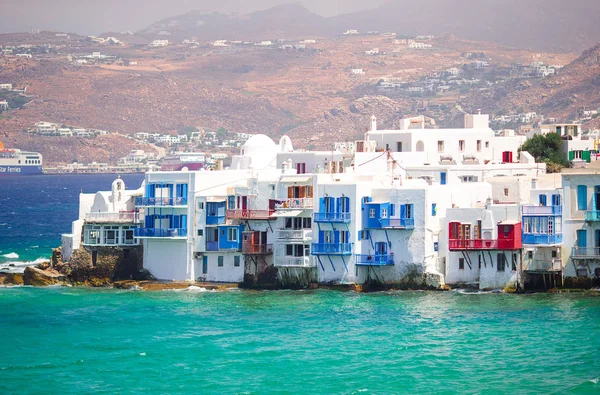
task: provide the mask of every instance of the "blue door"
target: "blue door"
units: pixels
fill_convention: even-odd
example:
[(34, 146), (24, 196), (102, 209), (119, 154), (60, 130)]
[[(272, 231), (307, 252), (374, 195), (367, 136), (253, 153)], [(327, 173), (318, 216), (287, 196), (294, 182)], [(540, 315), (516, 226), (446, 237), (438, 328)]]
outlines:
[(577, 230), (577, 246), (580, 247), (584, 248), (587, 247), (587, 234), (586, 230), (580, 229), (581, 230)]
[(203, 274), (207, 274), (208, 270), (208, 256), (203, 256), (202, 268), (202, 272)]

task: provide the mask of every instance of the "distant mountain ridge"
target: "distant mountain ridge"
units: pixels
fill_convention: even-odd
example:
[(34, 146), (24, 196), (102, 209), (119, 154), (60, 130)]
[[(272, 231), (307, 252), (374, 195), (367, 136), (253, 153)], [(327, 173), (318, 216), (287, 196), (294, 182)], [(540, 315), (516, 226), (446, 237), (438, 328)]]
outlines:
[(480, 41), (485, 41), (513, 47), (556, 52), (579, 52), (594, 45), (600, 38), (600, 24), (596, 22), (600, 11), (600, 2), (593, 0), (400, 0), (392, 1), (373, 9), (325, 18), (311, 12), (297, 2), (243, 15), (237, 14), (230, 15), (195, 11), (158, 21), (137, 33), (148, 38), (158, 38), (160, 32), (169, 32), (163, 37), (177, 40), (195, 36), (203, 40), (230, 39), (244, 40), (276, 38), (298, 38), (304, 36), (316, 36), (340, 34), (347, 29), (356, 29), (360, 31), (390, 31), (402, 35), (435, 34), (451, 33), (463, 38)]

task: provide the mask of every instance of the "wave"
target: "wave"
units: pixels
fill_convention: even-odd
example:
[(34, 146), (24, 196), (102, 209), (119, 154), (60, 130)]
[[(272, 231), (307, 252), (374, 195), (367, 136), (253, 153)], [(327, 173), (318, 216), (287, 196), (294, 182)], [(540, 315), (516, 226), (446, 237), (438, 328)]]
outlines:
[(2, 256), (9, 259), (18, 259), (19, 257), (18, 253), (12, 252), (2, 255)]
[(32, 261), (12, 261), (0, 263), (0, 272), (19, 273), (23, 273), (26, 267), (35, 266), (43, 262), (49, 261), (49, 259), (44, 257), (40, 257)]

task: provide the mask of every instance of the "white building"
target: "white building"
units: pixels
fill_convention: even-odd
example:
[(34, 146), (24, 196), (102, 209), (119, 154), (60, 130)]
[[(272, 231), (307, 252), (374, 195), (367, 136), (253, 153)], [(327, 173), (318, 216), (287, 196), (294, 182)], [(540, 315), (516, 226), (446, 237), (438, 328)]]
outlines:
[[(157, 279), (238, 282), (259, 286), (307, 286), (311, 283), (353, 283), (371, 286), (427, 287), (470, 285), (484, 289), (514, 289), (547, 282), (554, 287), (566, 276), (596, 276), (598, 246), (590, 248), (596, 234), (593, 227), (600, 211), (600, 197), (595, 197), (595, 174), (571, 174), (563, 178), (546, 174), (545, 164), (535, 163), (527, 152), (515, 152), (525, 137), (508, 133), (496, 134), (488, 127), (489, 117), (483, 114), (465, 115), (465, 129), (426, 129), (424, 116), (400, 120), (397, 130), (378, 130), (375, 116), (362, 140), (336, 144), (333, 151), (294, 150), (288, 136), (276, 143), (265, 135), (254, 135), (243, 144), (227, 170), (203, 171), (165, 171), (148, 173), (134, 208), (139, 220), (133, 235), (143, 246), (143, 264)], [(572, 208), (575, 198), (582, 206), (576, 210)], [(83, 227), (80, 221), (72, 233)]]
[(0, 83), (0, 90), (12, 90), (13, 88), (12, 84), (6, 83)]
[(165, 39), (165, 40), (156, 39), (158, 40), (154, 40), (148, 45), (151, 47), (161, 47), (168, 46), (169, 44), (169, 40)]

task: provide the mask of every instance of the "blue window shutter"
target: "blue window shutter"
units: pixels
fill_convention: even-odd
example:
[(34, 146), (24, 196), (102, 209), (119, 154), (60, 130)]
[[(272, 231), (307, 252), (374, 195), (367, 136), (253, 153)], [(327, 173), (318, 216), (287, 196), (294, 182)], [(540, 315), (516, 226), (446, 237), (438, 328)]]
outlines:
[(389, 216), (391, 217), (395, 216), (395, 209), (396, 205), (394, 204), (390, 204), (390, 212)]
[(347, 197), (342, 198), (344, 199), (345, 207), (345, 212), (349, 212), (350, 210), (350, 199), (351, 198)]
[(335, 231), (334, 234), (334, 244), (339, 244), (340, 242), (340, 233), (339, 231)]
[(440, 183), (441, 185), (445, 185), (446, 183), (446, 172), (441, 172), (440, 175)]
[(183, 184), (182, 187), (182, 197), (187, 197), (188, 191), (188, 184)]
[(400, 208), (401, 208), (400, 213), (400, 218), (406, 218), (406, 205), (401, 205)]
[(324, 235), (324, 231), (320, 230), (319, 233), (319, 239), (318, 237), (319, 243), (323, 243), (325, 242)]
[(338, 213), (341, 212), (341, 200), (340, 198), (336, 198), (335, 204), (335, 208), (334, 212)]
[(187, 215), (181, 215), (181, 226), (179, 226), (183, 229), (187, 229)]
[(546, 206), (547, 204), (547, 199), (545, 194), (540, 194), (539, 197), (539, 202), (540, 206)]
[(325, 197), (319, 199), (319, 210), (321, 213), (325, 212), (326, 205), (325, 202)]
[(432, 203), (432, 214), (430, 215), (435, 216), (436, 216), (436, 203)]
[(561, 201), (560, 196), (559, 194), (556, 194), (552, 195), (552, 205), (555, 206), (561, 206)]
[(580, 247), (587, 247), (587, 234), (586, 230), (582, 229), (578, 230), (577, 231), (577, 246)]
[(587, 208), (587, 186), (583, 185), (578, 185), (577, 188), (577, 204), (578, 210), (586, 210)]

